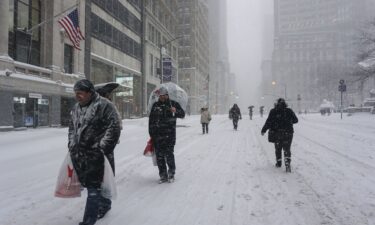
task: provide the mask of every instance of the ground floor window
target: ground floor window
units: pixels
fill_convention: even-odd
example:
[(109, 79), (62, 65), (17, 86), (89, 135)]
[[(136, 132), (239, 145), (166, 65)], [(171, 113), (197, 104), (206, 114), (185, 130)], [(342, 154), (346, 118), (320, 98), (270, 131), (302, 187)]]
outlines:
[(30, 127), (47, 126), (49, 125), (50, 103), (50, 97), (44, 96), (41, 98), (34, 98), (29, 95), (23, 94), (25, 95), (20, 94), (14, 95), (13, 100), (13, 110), (14, 108), (13, 115), (14, 127)]
[(76, 100), (72, 97), (61, 97), (61, 126), (65, 126), (63, 127), (69, 126), (69, 123), (71, 119), (71, 115), (70, 113), (72, 109), (76, 102)]

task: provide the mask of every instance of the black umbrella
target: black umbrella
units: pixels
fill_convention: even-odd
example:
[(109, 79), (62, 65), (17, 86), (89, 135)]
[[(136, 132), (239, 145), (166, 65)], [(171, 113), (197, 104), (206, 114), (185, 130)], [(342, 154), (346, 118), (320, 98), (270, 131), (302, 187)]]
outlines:
[(104, 83), (95, 85), (95, 90), (101, 95), (107, 94), (110, 93), (119, 86), (119, 84), (114, 82), (110, 82), (108, 83)]

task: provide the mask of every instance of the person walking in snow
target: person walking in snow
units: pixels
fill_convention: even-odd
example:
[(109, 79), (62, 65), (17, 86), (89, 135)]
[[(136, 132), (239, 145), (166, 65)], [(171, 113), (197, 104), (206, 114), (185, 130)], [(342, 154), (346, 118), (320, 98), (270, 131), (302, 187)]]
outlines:
[(208, 107), (205, 107), (201, 108), (201, 119), (200, 121), (202, 125), (202, 128), (203, 134), (207, 133), (208, 135), (208, 126), (212, 118), (211, 119), (211, 115), (209, 111), (208, 112)]
[(283, 98), (279, 98), (276, 103), (274, 108), (270, 111), (269, 115), (261, 131), (261, 134), (264, 135), (268, 129), (269, 135), (269, 141), (274, 143), (275, 147), (276, 163), (276, 167), (282, 167), (282, 150), (284, 150), (284, 159), (286, 170), (286, 172), (291, 172), (290, 166), (291, 160), (291, 145), (294, 131), (293, 124), (297, 123), (298, 119), (292, 109), (288, 108), (287, 104)]
[(77, 173), (80, 182), (83, 187), (87, 188), (88, 193), (83, 220), (79, 225), (94, 225), (98, 219), (102, 218), (111, 208), (111, 201), (103, 197), (101, 193), (101, 185), (103, 180), (104, 170), (104, 159), (105, 155), (113, 154), (113, 150), (118, 141), (120, 134), (120, 121), (114, 105), (108, 100), (100, 96), (96, 92), (92, 83), (87, 78), (76, 82), (74, 86), (74, 90), (77, 102), (71, 112), (71, 119), (69, 127), (68, 144), (69, 150), (73, 165)]
[(253, 110), (254, 106), (250, 106), (248, 107), (249, 111), (249, 115), (251, 121), (252, 120), (253, 112)]
[(259, 113), (260, 111), (260, 116), (263, 117), (264, 111), (264, 106), (260, 106)]
[(237, 104), (234, 104), (232, 108), (230, 109), (229, 114), (229, 118), (232, 119), (233, 123), (234, 129), (237, 130), (238, 124), (238, 120), (243, 118), (242, 117), (241, 114), (240, 109)]
[[(174, 180), (175, 171), (176, 169), (174, 153), (174, 148), (176, 141), (176, 118), (185, 118), (185, 113), (178, 102), (169, 99), (168, 90), (164, 87), (159, 88), (159, 97), (158, 101), (153, 104), (150, 112), (149, 119), (149, 134), (153, 142), (155, 150), (157, 163), (160, 179), (159, 183), (167, 182), (169, 180), (170, 182)], [(168, 164), (168, 170), (166, 169)]]

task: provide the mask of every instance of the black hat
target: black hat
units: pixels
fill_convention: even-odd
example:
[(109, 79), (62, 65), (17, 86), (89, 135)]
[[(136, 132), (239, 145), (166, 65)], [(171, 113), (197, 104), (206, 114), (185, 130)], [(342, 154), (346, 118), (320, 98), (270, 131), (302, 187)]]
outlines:
[(77, 81), (74, 86), (74, 91), (81, 91), (90, 92), (94, 93), (95, 91), (94, 84), (93, 86), (92, 82), (87, 79), (84, 79)]

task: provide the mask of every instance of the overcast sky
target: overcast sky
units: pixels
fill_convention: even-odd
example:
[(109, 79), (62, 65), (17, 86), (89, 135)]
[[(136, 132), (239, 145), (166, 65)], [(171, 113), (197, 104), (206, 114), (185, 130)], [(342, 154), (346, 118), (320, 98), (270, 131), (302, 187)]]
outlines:
[[(259, 96), (257, 93), (261, 78), (261, 71), (260, 69), (262, 57), (262, 46), (269, 44), (272, 45), (272, 43), (264, 43), (263, 30), (264, 24), (268, 24), (265, 22), (265, 15), (271, 15), (273, 12), (273, 8), (272, 0), (227, 0), (228, 14), (228, 37), (229, 59), (232, 72), (236, 74), (237, 82), (237, 91), (240, 97), (238, 102), (243, 112), (247, 111), (247, 106), (252, 104), (257, 106), (257, 100)], [(267, 26), (272, 26), (272, 21), (267, 22), (271, 23)]]

